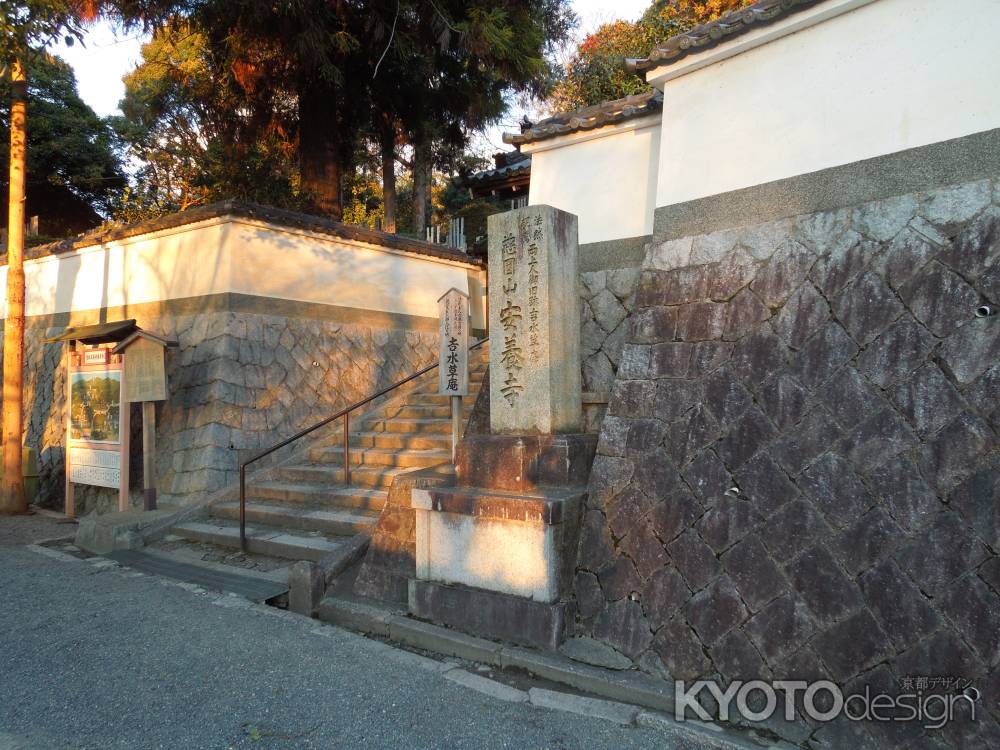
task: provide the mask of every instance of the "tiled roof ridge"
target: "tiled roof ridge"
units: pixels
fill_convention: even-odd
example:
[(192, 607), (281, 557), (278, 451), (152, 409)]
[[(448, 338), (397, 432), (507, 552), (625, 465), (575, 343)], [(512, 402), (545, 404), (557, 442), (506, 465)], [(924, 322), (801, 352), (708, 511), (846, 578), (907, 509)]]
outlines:
[(727, 14), (714, 21), (696, 27), (687, 32), (673, 36), (653, 49), (648, 57), (626, 61), (630, 68), (638, 72), (644, 72), (663, 64), (668, 64), (684, 57), (704, 50), (735, 36), (748, 32), (753, 28), (770, 23), (823, 1), (819, 0), (759, 0), (755, 4)]
[(575, 132), (594, 129), (624, 121), (656, 112), (662, 108), (662, 93), (654, 89), (649, 91), (555, 115), (539, 121), (521, 133), (508, 133), (503, 136), (504, 142), (515, 145), (525, 144)]
[(501, 177), (508, 178), (530, 174), (531, 168), (531, 155), (524, 155), (523, 158), (519, 159), (501, 167), (485, 170), (471, 174), (466, 178), (467, 182), (484, 182), (488, 180)]
[[(482, 262), (458, 250), (393, 234), (345, 224), (330, 219), (235, 199), (226, 199), (220, 201), (123, 226), (103, 227), (78, 236), (57, 241), (25, 250), (26, 259), (62, 254), (77, 249), (188, 225), (229, 215), (241, 218), (252, 219), (354, 241), (364, 242), (392, 249), (482, 266)], [(6, 262), (5, 256), (0, 256), (0, 266)]]

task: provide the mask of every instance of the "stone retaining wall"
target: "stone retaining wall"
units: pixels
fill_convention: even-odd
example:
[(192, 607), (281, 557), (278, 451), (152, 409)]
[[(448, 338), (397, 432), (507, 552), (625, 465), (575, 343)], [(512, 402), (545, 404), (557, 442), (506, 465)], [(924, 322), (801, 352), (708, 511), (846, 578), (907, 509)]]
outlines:
[(614, 381), (624, 345), (628, 337), (628, 312), (634, 306), (635, 292), (639, 281), (640, 267), (584, 272), (580, 274), (581, 314), (581, 352), (583, 383), (583, 391), (595, 393), (608, 393)]
[[(831, 211), (652, 245), (646, 256), (592, 475), (574, 589), (579, 605), (577, 632), (610, 644), (643, 670), (670, 679), (831, 679), (848, 690), (899, 691), (907, 677), (972, 677), (984, 696), (979, 722), (961, 720), (925, 734), (919, 723), (775, 722), (767, 726), (788, 739), (815, 747), (1000, 747), (997, 701), (1000, 688), (1000, 316), (975, 317), (979, 305), (1000, 303), (1000, 186), (988, 180)], [(591, 293), (588, 302), (605, 337), (601, 351), (618, 349), (624, 294)]]
[[(147, 315), (138, 321), (143, 328), (177, 338), (181, 345), (167, 354), (169, 400), (157, 406), (157, 480), (161, 498), (166, 502), (186, 502), (236, 482), (240, 456), (247, 456), (392, 383), (430, 363), (437, 354), (437, 333), (429, 325), (417, 330), (377, 324), (345, 323), (245, 312), (215, 311), (211, 312)], [(62, 344), (41, 344), (49, 320), (29, 319), (26, 332), (26, 443), (38, 450), (41, 475), (40, 503), (49, 507), (63, 507), (65, 375)], [(77, 485), (77, 515), (96, 509), (103, 511), (115, 508), (116, 495), (111, 491)], [(141, 418), (138, 408), (133, 406), (132, 502), (141, 505)], [(373, 320), (386, 316), (372, 312)]]

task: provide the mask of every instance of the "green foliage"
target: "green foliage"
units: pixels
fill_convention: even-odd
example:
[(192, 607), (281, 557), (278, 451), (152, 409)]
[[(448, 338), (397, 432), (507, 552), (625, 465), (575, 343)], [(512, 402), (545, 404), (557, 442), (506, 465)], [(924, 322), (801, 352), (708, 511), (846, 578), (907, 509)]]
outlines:
[(487, 198), (473, 198), (468, 187), (468, 177), (473, 173), (491, 167), (490, 161), (482, 157), (466, 154), (455, 162), (452, 173), (445, 181), (437, 196), (438, 212), (437, 223), (446, 224), (453, 218), (465, 218), (465, 235), (469, 253), (486, 257), (487, 221), (488, 216), (510, 209), (503, 201)]
[(382, 194), (382, 186), (373, 175), (358, 171), (348, 175), (345, 179), (346, 184), (345, 188), (346, 198), (342, 220), (348, 224), (375, 229), (377, 225), (384, 217)]
[(642, 77), (626, 70), (625, 59), (645, 57), (658, 44), (701, 23), (709, 22), (724, 14), (751, 4), (756, 0), (655, 0), (637, 22), (617, 21), (603, 25), (584, 39), (568, 64), (564, 76), (554, 88), (547, 102), (555, 111), (567, 111), (616, 99), (648, 90), (648, 86)]
[[(110, 213), (117, 196), (126, 184), (119, 158), (114, 150), (114, 138), (111, 129), (79, 97), (72, 69), (59, 58), (35, 55), (28, 82), (28, 150), (26, 200), (27, 215), (40, 215), (41, 232), (49, 236), (61, 236), (82, 231), (100, 223), (101, 217)], [(7, 77), (0, 81), (0, 161), (5, 165), (9, 157), (11, 83)], [(0, 183), (3, 201), (6, 202), (8, 173), (4, 170)]]
[[(506, 110), (510, 92), (546, 93), (556, 76), (548, 55), (575, 22), (567, 0), (369, 0), (349, 3), (312, 0), (278, 4), (244, 0), (118, 0), (119, 12), (172, 18), (150, 43), (162, 49), (145, 51), (142, 73), (129, 80), (122, 134), (136, 155), (144, 154), (153, 162), (157, 148), (166, 151), (171, 168), (168, 193), (209, 195), (223, 189), (256, 193), (262, 176), (270, 191), (285, 181), (287, 200), (306, 201), (317, 191), (329, 193), (333, 179), (347, 196), (353, 190), (342, 177), (354, 171), (360, 143), (377, 140), (386, 126), (399, 135), (400, 142), (433, 142), (439, 163), (466, 143), (468, 133), (498, 120)], [(205, 152), (215, 136), (227, 163), (257, 159), (257, 167), (247, 172), (199, 169), (204, 162), (189, 140), (193, 121)], [(167, 190), (166, 163), (156, 168), (156, 195)]]
[(123, 193), (114, 213), (117, 221), (131, 222), (230, 197), (293, 208), (301, 207), (292, 146), (279, 129), (263, 130), (254, 138), (246, 138), (232, 105), (232, 93), (224, 76), (220, 77), (212, 59), (206, 36), (186, 23), (178, 22), (160, 28), (142, 49), (142, 62), (124, 78), (126, 93), (120, 105), (123, 115), (111, 121), (129, 158), (141, 165), (136, 176), (136, 186)]
[(565, 77), (558, 83), (549, 99), (550, 106), (557, 111), (566, 111), (619, 98), (644, 91), (649, 88), (642, 78), (626, 70), (625, 58), (640, 56), (647, 53), (655, 43), (655, 36), (649, 24), (617, 21), (602, 26), (582, 42), (577, 52), (568, 64)]
[(65, 38), (69, 44), (82, 39), (82, 24), (97, 17), (98, 3), (85, 0), (0, 0), (0, 65), (8, 66), (18, 57), (27, 65), (42, 47), (60, 38)]
[(485, 198), (472, 199), (453, 214), (457, 217), (465, 218), (465, 234), (468, 252), (473, 255), (485, 258), (487, 254), (488, 244), (487, 221), (489, 216), (509, 210), (510, 206), (498, 200)]

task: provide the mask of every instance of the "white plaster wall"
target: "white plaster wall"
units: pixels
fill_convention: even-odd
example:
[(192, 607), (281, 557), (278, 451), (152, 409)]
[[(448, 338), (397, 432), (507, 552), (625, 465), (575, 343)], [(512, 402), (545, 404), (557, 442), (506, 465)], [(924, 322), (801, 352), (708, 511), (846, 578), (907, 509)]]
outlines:
[(522, 149), (533, 156), (529, 198), (529, 205), (550, 205), (576, 215), (579, 219), (579, 240), (580, 244), (640, 236), (651, 234), (655, 203), (658, 156), (660, 145), (660, 131), (658, 118), (646, 118), (632, 122), (544, 141)]
[[(26, 315), (32, 316), (71, 311), (88, 310), (226, 292), (230, 274), (230, 255), (226, 247), (227, 224), (215, 221), (196, 224), (180, 228), (79, 249), (72, 252), (25, 261)], [(7, 266), (0, 267), (0, 283), (6, 284)]]
[[(815, 14), (820, 23), (752, 48), (754, 34), (775, 36), (766, 27), (700, 55), (651, 71), (647, 78), (664, 89), (663, 124), (656, 206), (670, 205), (1000, 127), (1000, 98), (995, 91), (1000, 75), (1000, 0), (831, 0), (787, 19), (801, 27)], [(845, 8), (841, 15), (820, 19)]]
[(229, 243), (233, 257), (231, 291), (269, 297), (436, 318), (438, 314), (437, 301), (451, 286), (469, 294), (468, 265), (380, 249), (359, 243), (352, 243), (264, 224), (238, 221), (233, 223)]
[[(338, 241), (333, 238), (224, 217), (177, 228), (79, 249), (68, 253), (26, 261), (26, 315), (31, 316), (97, 309), (231, 292), (436, 318), (436, 299), (452, 286), (468, 292), (470, 266)], [(6, 265), (0, 268), (0, 288), (6, 287)]]

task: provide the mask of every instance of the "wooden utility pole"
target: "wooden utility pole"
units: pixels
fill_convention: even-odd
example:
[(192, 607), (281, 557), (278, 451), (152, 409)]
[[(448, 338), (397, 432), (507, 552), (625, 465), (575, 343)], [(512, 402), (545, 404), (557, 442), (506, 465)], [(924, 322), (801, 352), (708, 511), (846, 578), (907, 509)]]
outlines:
[(27, 119), (26, 115), (27, 83), (23, 62), (18, 58), (11, 67), (12, 91), (10, 126), (10, 163), (7, 259), (7, 314), (4, 324), (2, 425), (3, 455), (3, 479), (0, 494), (0, 513), (7, 514), (21, 513), (27, 510), (22, 474), (23, 366), (25, 279), (23, 265), (25, 218), (25, 190)]

